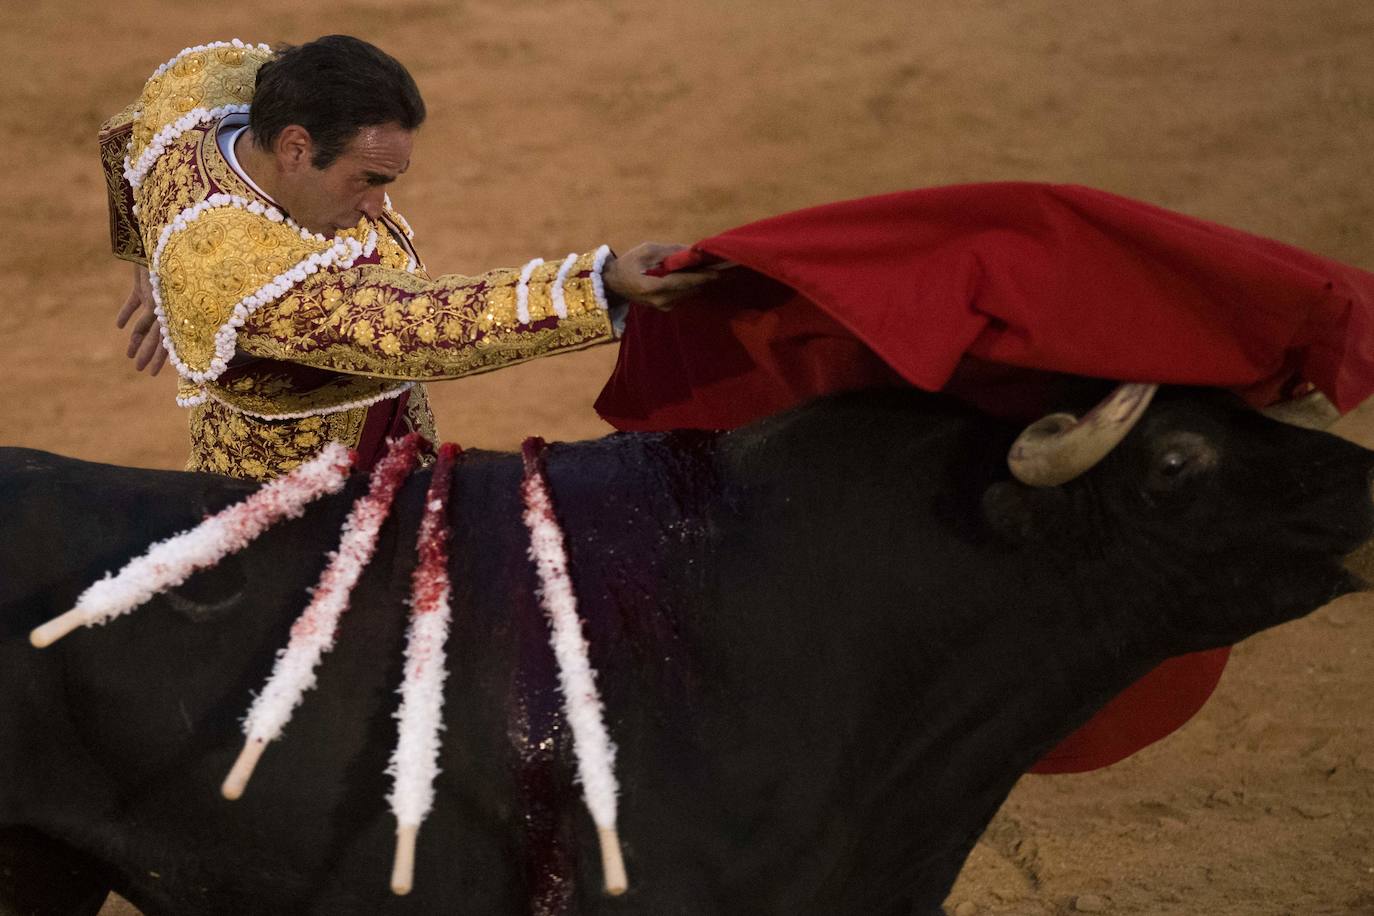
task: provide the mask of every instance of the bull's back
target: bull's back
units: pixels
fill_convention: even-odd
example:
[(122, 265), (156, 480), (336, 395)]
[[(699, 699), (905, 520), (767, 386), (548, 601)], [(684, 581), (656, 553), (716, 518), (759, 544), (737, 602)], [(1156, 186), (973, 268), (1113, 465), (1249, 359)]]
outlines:
[[(84, 587), (161, 540), (251, 492), (255, 485), (204, 475), (111, 468), (18, 449), (0, 453), (0, 495), (11, 508), (0, 521), (0, 768), (0, 822), (31, 824), (114, 867), (124, 894), (148, 913), (419, 912), (466, 907), (482, 912), (519, 912), (522, 876), (511, 876), (517, 809), (511, 805), (517, 760), (509, 730), (516, 675), (540, 625), (520, 526), (518, 461), (474, 456), (459, 475), (453, 494), (454, 618), (439, 796), (420, 848), (418, 889), (410, 898), (395, 898), (386, 886), (395, 823), (386, 805), (388, 757), (393, 746), (415, 538), (429, 474), (417, 473), (403, 488), (339, 628), (336, 645), (318, 667), (318, 679), (280, 738), (269, 746), (243, 798), (230, 804), (217, 791), (243, 742), (239, 721), (260, 689), (338, 538), (345, 513), (366, 482), (356, 478), (345, 492), (313, 505), (302, 519), (283, 521), (245, 550), (105, 626), (82, 629), (41, 652), (27, 643), (32, 627), (70, 608)], [(449, 879), (458, 860), (464, 877)]]
[[(240, 739), (237, 722), (264, 678), (327, 548), (330, 528), (336, 539), (341, 507), (331, 500), (268, 533), (253, 547), (107, 625), (81, 629), (47, 650), (35, 650), (27, 640), (32, 627), (70, 608), (85, 587), (143, 552), (151, 543), (192, 527), (206, 514), (253, 491), (254, 485), (212, 476), (115, 468), (24, 450), (0, 451), (0, 499), (7, 508), (0, 520), (0, 773), (0, 819), (31, 825), (113, 865), (130, 883), (131, 895), (155, 911), (172, 899), (186, 913), (186, 888), (224, 889), (224, 878), (202, 863), (231, 858), (246, 880), (261, 886), (292, 882), (301, 863), (293, 850), (262, 843), (286, 817), (298, 819), (303, 840), (319, 842), (326, 783), (342, 780), (328, 771), (303, 776), (316, 792), (284, 791), (269, 765), (255, 788), (257, 799), (230, 807), (215, 791)], [(298, 722), (304, 734), (346, 756), (351, 724), (367, 716), (340, 714), (356, 698), (329, 690), (337, 722), (321, 728), (318, 712), (307, 711)], [(354, 666), (352, 683), (363, 685), (380, 678), (365, 663)]]

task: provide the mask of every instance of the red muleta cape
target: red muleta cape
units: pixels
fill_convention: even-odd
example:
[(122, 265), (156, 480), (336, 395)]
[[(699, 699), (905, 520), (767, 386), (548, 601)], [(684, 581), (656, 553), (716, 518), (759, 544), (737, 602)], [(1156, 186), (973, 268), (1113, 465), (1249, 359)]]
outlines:
[[(898, 383), (951, 392), (991, 413), (1030, 421), (1043, 411), (1044, 381), (1058, 375), (1225, 387), (1261, 407), (1313, 385), (1345, 412), (1374, 392), (1374, 275), (1277, 242), (1085, 187), (1000, 182), (922, 190), (831, 204), (774, 217), (708, 238), (664, 263), (665, 272), (726, 259), (742, 266), (669, 314), (634, 307), (614, 373), (596, 403), (597, 412), (620, 430), (729, 429), (833, 391)], [(1041, 760), (1034, 772), (1079, 772), (1109, 765), (1173, 732), (1199, 710), (1220, 679), (1229, 648), (1170, 659), (1119, 696)]]

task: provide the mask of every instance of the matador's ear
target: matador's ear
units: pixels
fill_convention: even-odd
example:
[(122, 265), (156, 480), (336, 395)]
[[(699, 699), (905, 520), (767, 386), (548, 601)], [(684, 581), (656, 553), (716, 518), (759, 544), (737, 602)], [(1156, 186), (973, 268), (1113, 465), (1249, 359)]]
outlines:
[(293, 172), (300, 169), (313, 167), (314, 142), (308, 130), (301, 125), (291, 124), (283, 128), (272, 142), (272, 151), (279, 165), (284, 171)]

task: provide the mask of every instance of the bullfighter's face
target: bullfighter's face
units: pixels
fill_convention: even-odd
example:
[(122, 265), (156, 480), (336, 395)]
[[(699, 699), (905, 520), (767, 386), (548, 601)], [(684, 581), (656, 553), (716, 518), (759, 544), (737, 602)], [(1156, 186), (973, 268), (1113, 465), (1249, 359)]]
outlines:
[(310, 148), (282, 174), (281, 201), (294, 220), (309, 230), (329, 236), (356, 225), (361, 218), (379, 219), (382, 213), (386, 187), (409, 168), (415, 133), (393, 124), (362, 127), (337, 158), (322, 170), (313, 165)]

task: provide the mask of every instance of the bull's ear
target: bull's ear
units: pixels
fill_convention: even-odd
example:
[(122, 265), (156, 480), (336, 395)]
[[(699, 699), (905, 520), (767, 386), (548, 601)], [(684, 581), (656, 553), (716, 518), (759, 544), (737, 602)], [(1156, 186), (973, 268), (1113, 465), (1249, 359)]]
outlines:
[(225, 479), (211, 479), (200, 491), (199, 506), (201, 516), (207, 518), (216, 514), (229, 506), (241, 502), (257, 487), (250, 482)]
[(212, 567), (198, 571), (181, 584), (166, 591), (162, 596), (172, 610), (193, 623), (212, 623), (239, 609), (244, 600), (247, 583), (243, 558), (238, 554), (230, 554)]
[(983, 513), (988, 524), (999, 536), (1015, 544), (1025, 543), (1033, 536), (1034, 519), (1028, 497), (1030, 492), (1027, 487), (1012, 481), (1003, 481), (994, 484), (985, 491), (982, 501)]
[[(237, 609), (243, 601), (247, 580), (243, 558), (238, 554), (230, 554), (211, 567), (197, 572), (183, 583), (164, 592), (161, 597), (174, 612), (194, 623), (209, 623), (221, 619)], [(200, 492), (198, 509), (202, 518), (207, 518), (244, 499), (257, 486), (253, 483), (225, 478), (209, 480)]]

